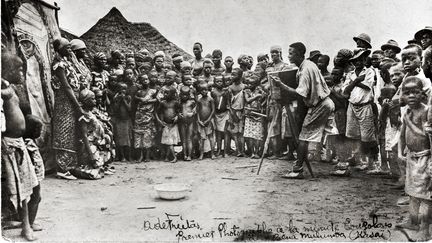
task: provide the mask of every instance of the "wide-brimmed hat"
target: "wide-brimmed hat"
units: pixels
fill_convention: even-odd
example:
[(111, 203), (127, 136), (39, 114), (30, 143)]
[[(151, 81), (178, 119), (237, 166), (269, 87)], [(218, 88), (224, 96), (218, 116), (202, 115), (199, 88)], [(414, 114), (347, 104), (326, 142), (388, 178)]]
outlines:
[(370, 49), (371, 48), (372, 48), (371, 44), (371, 40), (370, 36), (364, 33), (359, 34), (357, 37), (353, 37), (353, 39), (354, 41), (361, 40), (367, 43)]
[(396, 50), (396, 53), (398, 53), (402, 50), (401, 49), (398, 45), (398, 43), (394, 40), (390, 39), (387, 43), (381, 46), (381, 50), (392, 49)]
[(422, 29), (417, 32), (416, 32), (415, 36), (414, 36), (417, 41), (420, 41), (420, 37), (421, 38), (423, 34), (428, 33), (432, 34), (432, 27), (430, 26), (426, 26), (426, 27)]
[(321, 56), (322, 55), (320, 51), (318, 50), (312, 50), (314, 51), (310, 51), (310, 54), (308, 59), (310, 59), (308, 60), (312, 59), (317, 56)]
[(363, 49), (359, 48), (354, 50), (354, 54), (352, 58), (350, 58), (350, 61), (352, 61), (359, 58), (359, 57), (364, 56), (369, 56), (371, 52), (371, 51), (367, 49)]

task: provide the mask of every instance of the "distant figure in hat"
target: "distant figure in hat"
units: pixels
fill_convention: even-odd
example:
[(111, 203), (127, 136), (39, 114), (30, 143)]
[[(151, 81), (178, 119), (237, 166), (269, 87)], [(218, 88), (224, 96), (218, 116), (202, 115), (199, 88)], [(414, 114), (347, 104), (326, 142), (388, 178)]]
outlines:
[(415, 38), (417, 42), (421, 44), (423, 51), (423, 60), (422, 58), (423, 63), (422, 67), (425, 74), (431, 81), (432, 79), (432, 27), (428, 26), (423, 29), (419, 31), (415, 34)]
[(356, 42), (357, 48), (366, 49), (370, 49), (372, 48), (371, 44), (371, 40), (370, 36), (364, 33), (362, 33), (357, 36), (358, 37), (353, 37), (353, 40)]
[(211, 74), (214, 76), (218, 76), (222, 74), (225, 70), (225, 68), (221, 62), (222, 58), (222, 51), (218, 49), (217, 49), (213, 51), (212, 56), (212, 61), (214, 65), (213, 69)]
[(349, 102), (347, 112), (347, 117), (346, 136), (357, 141), (357, 149), (360, 149), (362, 156), (367, 161), (360, 161), (358, 168), (362, 170), (368, 169), (373, 170), (378, 158), (377, 130), (375, 125), (377, 112), (374, 108), (373, 104), (374, 100), (374, 96), (373, 92), (375, 72), (370, 68), (365, 68), (366, 57), (370, 55), (370, 50), (358, 49), (354, 51), (354, 56), (350, 59), (356, 69), (348, 73), (343, 86), (343, 94), (349, 98)]
[(317, 65), (318, 63), (318, 58), (322, 55), (320, 51), (318, 50), (313, 50), (312, 52), (311, 50), (308, 60), (309, 60), (313, 62)]
[(385, 44), (381, 46), (381, 50), (384, 51), (384, 56), (388, 58), (390, 58), (396, 61), (396, 62), (400, 62), (400, 59), (397, 58), (396, 55), (401, 52), (401, 49), (396, 41), (391, 39)]
[(327, 55), (320, 55), (317, 61), (317, 65), (320, 71), (324, 78), (329, 77), (330, 75), (330, 71), (329, 73), (328, 68), (327, 70), (330, 61), (330, 57)]
[(71, 48), (74, 54), (71, 57), (72, 62), (75, 68), (78, 73), (79, 78), (81, 87), (81, 89), (88, 88), (90, 87), (90, 84), (92, 80), (91, 72), (89, 68), (85, 63), (85, 59), (88, 58), (87, 53), (87, 48), (85, 44), (82, 40), (78, 39), (74, 39), (70, 42)]

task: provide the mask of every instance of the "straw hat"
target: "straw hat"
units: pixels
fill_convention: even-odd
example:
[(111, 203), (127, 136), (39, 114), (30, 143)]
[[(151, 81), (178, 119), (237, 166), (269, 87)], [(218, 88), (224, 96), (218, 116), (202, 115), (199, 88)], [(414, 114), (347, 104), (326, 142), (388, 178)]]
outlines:
[(354, 41), (361, 40), (367, 43), (368, 47), (371, 48), (372, 48), (371, 44), (371, 40), (370, 36), (364, 33), (359, 34), (357, 37), (353, 37), (353, 39)]
[(387, 43), (381, 46), (381, 50), (383, 50), (383, 51), (387, 49), (393, 49), (397, 52), (395, 53), (399, 53), (401, 52), (401, 48), (399, 47), (397, 42), (394, 40), (390, 39)]

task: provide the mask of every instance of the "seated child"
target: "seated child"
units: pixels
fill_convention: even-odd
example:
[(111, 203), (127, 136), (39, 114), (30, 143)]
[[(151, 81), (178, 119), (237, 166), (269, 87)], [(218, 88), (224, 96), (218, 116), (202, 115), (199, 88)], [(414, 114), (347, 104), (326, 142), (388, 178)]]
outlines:
[(203, 159), (204, 151), (204, 142), (207, 138), (210, 143), (210, 147), (211, 159), (215, 159), (214, 152), (214, 129), (213, 118), (215, 107), (214, 100), (209, 95), (209, 85), (205, 83), (201, 83), (199, 86), (199, 94), (197, 101), (197, 114), (198, 131), (200, 135), (200, 155), (199, 159)]

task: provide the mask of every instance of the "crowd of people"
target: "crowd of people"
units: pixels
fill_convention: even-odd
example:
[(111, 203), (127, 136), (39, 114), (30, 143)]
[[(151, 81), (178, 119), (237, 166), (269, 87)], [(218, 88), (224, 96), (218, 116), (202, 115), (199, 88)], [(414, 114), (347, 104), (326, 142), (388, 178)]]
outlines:
[[(335, 163), (331, 175), (348, 177), (353, 169), (366, 170), (368, 174), (389, 175), (398, 179), (397, 187), (404, 188), (410, 200), (399, 204), (410, 203), (410, 218), (401, 227), (418, 230), (424, 239), (428, 239), (432, 212), (432, 166), (429, 137), (432, 133), (431, 85), (432, 71), (432, 27), (427, 27), (415, 33), (414, 38), (402, 49), (394, 39), (373, 50), (370, 36), (363, 33), (353, 38), (356, 45), (353, 51), (346, 49), (339, 50), (333, 60), (334, 68), (329, 72), (330, 57), (314, 49), (306, 59), (306, 46), (300, 42), (292, 43), (288, 50), (289, 63), (283, 62), (282, 47), (271, 46), (269, 54), (258, 54), (256, 66), (251, 55), (239, 55), (236, 68), (233, 56), (224, 56), (220, 49), (203, 57), (203, 45), (197, 42), (193, 46), (194, 59), (186, 61), (180, 53), (168, 56), (162, 51), (151, 53), (145, 49), (123, 53), (119, 50), (90, 54), (82, 40), (59, 38), (53, 42), (55, 53), (52, 65), (52, 84), (55, 99), (52, 121), (52, 145), (58, 169), (57, 176), (64, 179), (98, 179), (116, 173), (111, 161), (141, 161), (162, 160), (175, 163), (180, 159), (187, 161), (208, 157), (212, 159), (228, 156), (290, 160), (294, 161), (293, 169), (283, 177), (299, 179), (303, 178), (303, 164), (309, 165), (309, 160), (314, 159)], [(22, 208), (23, 235), (29, 240), (33, 239), (32, 230), (39, 230), (34, 222), (40, 197), (40, 182), (44, 177), (43, 162), (34, 141), (39, 136), (42, 124), (38, 118), (21, 111), (16, 89), (23, 81), (23, 63), (18, 56), (2, 52), (2, 94), (4, 117), (2, 127), (2, 179), (3, 190), (12, 209)], [(286, 83), (279, 73), (295, 72), (295, 82)], [(181, 152), (176, 152), (175, 147), (181, 145)], [(313, 159), (310, 155), (312, 150), (317, 151)], [(14, 172), (18, 167), (19, 177)]]

